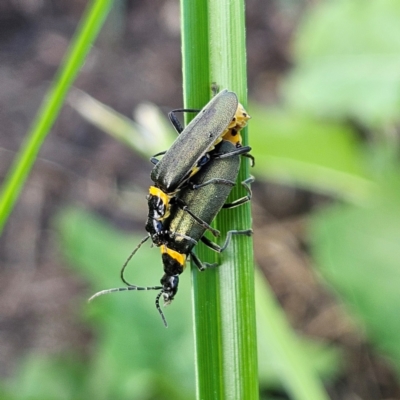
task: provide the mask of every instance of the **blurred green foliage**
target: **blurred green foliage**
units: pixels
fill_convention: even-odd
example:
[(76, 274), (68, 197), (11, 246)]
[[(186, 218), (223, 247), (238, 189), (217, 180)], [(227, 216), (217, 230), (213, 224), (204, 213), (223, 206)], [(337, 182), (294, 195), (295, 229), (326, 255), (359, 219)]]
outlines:
[(256, 176), (280, 183), (293, 185), (322, 193), (330, 194), (345, 200), (355, 202), (363, 201), (373, 189), (373, 184), (367, 177), (364, 162), (364, 156), (360, 142), (357, 138), (353, 129), (340, 122), (323, 121), (288, 110), (267, 109), (254, 105), (249, 108), (249, 112), (252, 117), (251, 122), (252, 134), (251, 138), (252, 152), (257, 161), (254, 171)]
[[(154, 304), (156, 291), (126, 292), (99, 297), (84, 307), (83, 318), (95, 328), (98, 335), (88, 361), (77, 355), (57, 360), (40, 356), (32, 356), (26, 360), (17, 377), (7, 385), (12, 399), (133, 399), (194, 399), (194, 374), (193, 345), (191, 335), (190, 297), (189, 274), (183, 274), (177, 303), (166, 310), (166, 316), (173, 329), (165, 329)], [(60, 235), (60, 245), (64, 255), (81, 276), (91, 283), (91, 292), (120, 285), (119, 270), (122, 263), (139, 241), (140, 237), (123, 235), (95, 217), (81, 211), (65, 210), (56, 222)], [(153, 285), (158, 283), (161, 276), (158, 266), (161, 261), (158, 249), (147, 249), (143, 246), (138, 252), (127, 271), (127, 279), (134, 275), (135, 283), (142, 285)], [(179, 385), (175, 378), (179, 376)]]
[(310, 230), (316, 262), (323, 275), (364, 328), (369, 339), (385, 354), (390, 358), (400, 373), (400, 319), (398, 318), (400, 298), (400, 176), (397, 172), (381, 179), (376, 195), (368, 206), (360, 207), (349, 205), (336, 205), (315, 214), (311, 222)]
[[(398, 134), (388, 135), (388, 130), (398, 126), (400, 81), (400, 3), (394, 0), (383, 0), (375, 2), (337, 0), (321, 3), (309, 10), (298, 30), (294, 47), (294, 66), (283, 86), (285, 106), (279, 110), (253, 105), (249, 111), (253, 118), (250, 123), (251, 144), (257, 161), (254, 173), (259, 180), (263, 179), (331, 195), (342, 202), (322, 209), (310, 216), (309, 234), (316, 267), (332, 290), (347, 307), (367, 336), (383, 354), (389, 357), (400, 373), (400, 330), (398, 312), (400, 277), (400, 179), (397, 155)], [(98, 335), (89, 356), (47, 357), (32, 355), (24, 360), (16, 376), (11, 381), (0, 383), (1, 399), (19, 400), (26, 399), (190, 399), (194, 397), (192, 322), (189, 310), (189, 273), (182, 276), (179, 294), (171, 307), (166, 310), (166, 316), (172, 328), (164, 329), (154, 305), (155, 292), (127, 292), (98, 298), (85, 309), (82, 317), (94, 328)], [(60, 247), (71, 265), (90, 283), (92, 292), (120, 284), (118, 275), (119, 267), (141, 238), (120, 234), (88, 214), (72, 210), (63, 212), (57, 224), (60, 234)], [(266, 316), (262, 309), (258, 311), (260, 352), (260, 380), (263, 385), (279, 386), (281, 370), (264, 325)], [(153, 285), (159, 281), (161, 274), (161, 263), (158, 249), (149, 249), (145, 245), (135, 256), (128, 274), (134, 284)], [(310, 342), (304, 345), (320, 376), (331, 378), (337, 373), (339, 353), (333, 349)], [(365, 128), (367, 140), (361, 139), (353, 125), (347, 124), (350, 118)]]
[(294, 45), (295, 67), (284, 85), (284, 92), (289, 105), (298, 110), (316, 116), (345, 119), (353, 118), (366, 125), (376, 128), (382, 128), (399, 121), (400, 85), (400, 4), (397, 0), (385, 0), (366, 2), (362, 0), (339, 0), (322, 2), (308, 13), (297, 31)]
[[(307, 188), (319, 193), (330, 193), (346, 203), (326, 207), (311, 215), (309, 234), (316, 266), (332, 290), (345, 305), (372, 343), (391, 360), (400, 374), (400, 328), (398, 316), (400, 273), (400, 194), (399, 155), (400, 87), (400, 2), (388, 0), (373, 2), (339, 0), (322, 2), (308, 13), (299, 27), (294, 45), (295, 65), (284, 85), (285, 109), (280, 111), (272, 110), (262, 111), (257, 107), (250, 112), (256, 122), (252, 124), (252, 143), (257, 160), (256, 175), (294, 186)], [(357, 140), (357, 127), (364, 127)], [(357, 121), (356, 126), (348, 121)]]

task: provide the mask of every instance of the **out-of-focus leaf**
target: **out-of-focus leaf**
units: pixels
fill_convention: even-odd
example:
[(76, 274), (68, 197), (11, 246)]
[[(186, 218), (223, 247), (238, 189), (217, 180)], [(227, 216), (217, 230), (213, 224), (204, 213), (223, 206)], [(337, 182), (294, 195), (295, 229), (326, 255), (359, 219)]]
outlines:
[[(157, 398), (162, 399), (187, 399), (194, 398), (194, 385), (192, 327), (190, 300), (190, 274), (182, 274), (178, 296), (171, 306), (164, 310), (170, 327), (165, 330), (154, 304), (154, 300), (158, 291), (134, 291), (104, 295), (92, 301), (87, 307), (95, 321), (100, 335), (88, 378), (88, 390), (90, 398), (103, 399)], [(60, 216), (58, 223), (63, 251), (74, 267), (92, 283), (93, 291), (122, 286), (119, 276), (121, 265), (142, 238), (119, 233), (93, 215), (77, 210), (67, 210)], [(127, 270), (127, 279), (138, 285), (151, 286), (158, 285), (163, 272), (159, 250), (146, 242), (133, 258)], [(163, 393), (159, 393), (160, 386), (164, 389)], [(179, 376), (179, 385), (174, 384)]]
[(318, 377), (325, 380), (331, 379), (339, 372), (341, 352), (334, 346), (298, 337), (292, 332), (283, 312), (270, 293), (270, 289), (265, 286), (264, 279), (259, 272), (256, 276), (256, 294), (259, 367), (260, 385), (265, 386), (279, 387), (284, 383), (286, 388), (295, 389), (297, 385), (291, 380), (296, 379), (302, 380), (302, 385), (309, 385), (307, 391), (308, 395), (314, 392), (313, 381), (312, 377)]
[(341, 0), (332, 2), (323, 2), (311, 10), (300, 27), (295, 42), (295, 67), (285, 85), (284, 92), (289, 104), (300, 110), (319, 116), (337, 117), (341, 118), (352, 117), (376, 127), (384, 127), (393, 122), (399, 121), (400, 101), (400, 21), (400, 2), (391, 0), (386, 0), (366, 2), (361, 0), (350, 1)]
[(324, 193), (330, 193), (347, 200), (356, 201), (363, 201), (372, 189), (372, 184), (367, 178), (363, 169), (363, 158), (360, 145), (351, 129), (341, 124), (316, 121), (310, 118), (289, 112), (252, 106), (249, 111), (252, 117), (250, 124), (250, 140), (252, 147), (252, 153), (256, 159), (254, 171), (257, 177), (263, 176), (269, 179), (311, 189)]
[(400, 293), (400, 176), (387, 177), (377, 192), (373, 203), (366, 207), (343, 206), (335, 206), (320, 212), (314, 216), (311, 226), (311, 234), (313, 246), (313, 253), (320, 271), (350, 310), (356, 315), (366, 329), (369, 338), (388, 356), (393, 360), (400, 373), (400, 320), (399, 315)]
[(121, 114), (82, 91), (77, 89), (72, 89), (68, 97), (68, 102), (81, 116), (91, 123), (140, 154), (146, 158), (148, 158), (154, 154), (167, 149), (176, 138), (176, 134), (173, 132), (172, 125), (168, 124), (167, 120), (155, 105), (148, 103), (139, 105), (135, 111), (135, 116), (139, 123), (137, 123)]
[(41, 355), (29, 355), (24, 361), (18, 373), (13, 379), (9, 387), (10, 391), (15, 397), (15, 399), (38, 400), (50, 400), (54, 399), (61, 400), (82, 399), (84, 375), (85, 376), (83, 363), (72, 359), (45, 356)]

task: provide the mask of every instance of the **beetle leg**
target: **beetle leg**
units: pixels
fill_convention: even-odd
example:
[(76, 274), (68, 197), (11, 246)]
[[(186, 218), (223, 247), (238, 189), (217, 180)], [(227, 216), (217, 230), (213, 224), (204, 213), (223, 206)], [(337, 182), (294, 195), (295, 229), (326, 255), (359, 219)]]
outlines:
[(222, 208), (228, 209), (236, 207), (247, 202), (251, 200), (252, 196), (252, 191), (249, 185), (249, 184), (253, 183), (255, 179), (253, 178), (255, 177), (251, 176), (245, 180), (241, 183), (242, 185), (246, 190), (248, 194), (245, 196), (236, 200), (231, 203), (228, 203), (224, 204)]
[(217, 262), (212, 264), (203, 262), (192, 252), (190, 252), (191, 259), (199, 270), (199, 271), (203, 271), (206, 269), (210, 268), (214, 268), (218, 266)]
[(168, 114), (170, 121), (176, 130), (179, 135), (184, 129), (181, 123), (176, 116), (175, 113), (180, 112), (198, 112), (202, 110), (196, 109), (177, 109), (170, 111)]
[(227, 235), (224, 244), (221, 246), (213, 242), (204, 236), (200, 240), (207, 246), (213, 250), (219, 253), (220, 253), (226, 249), (230, 242), (232, 235), (243, 235), (250, 236), (254, 233), (252, 229), (247, 229), (249, 230), (232, 230), (227, 232)]

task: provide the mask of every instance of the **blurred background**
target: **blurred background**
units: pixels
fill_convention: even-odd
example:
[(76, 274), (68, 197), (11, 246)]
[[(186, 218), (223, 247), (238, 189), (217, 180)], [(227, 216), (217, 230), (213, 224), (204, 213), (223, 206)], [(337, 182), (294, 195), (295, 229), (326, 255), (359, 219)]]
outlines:
[[(255, 253), (258, 266), (273, 290), (332, 399), (359, 400), (400, 399), (399, 373), (400, 369), (400, 185), (399, 162), (400, 56), (400, 2), (390, 1), (247, 0), (246, 5), (250, 124), (250, 144), (256, 158), (253, 209)], [(115, 5), (46, 142), (0, 241), (0, 399), (193, 399), (195, 395), (189, 273), (184, 274), (178, 298), (166, 312), (170, 327), (165, 331), (154, 306), (155, 292), (125, 293), (99, 299), (87, 306), (86, 299), (97, 290), (120, 285), (119, 268), (143, 236), (151, 167), (146, 151), (138, 152), (115, 138), (126, 129), (142, 134), (169, 129), (167, 138), (150, 139), (155, 152), (164, 150), (173, 133), (165, 118), (168, 111), (182, 106), (179, 0), (120, 1)], [(4, 179), (69, 44), (87, 3), (83, 0), (1, 0), (0, 11), (0, 176)], [(263, 325), (259, 319), (260, 387), (262, 399), (288, 399), (274, 363), (265, 351)], [(162, 275), (158, 249), (143, 248), (137, 253), (128, 274), (131, 281), (140, 285), (156, 285)]]

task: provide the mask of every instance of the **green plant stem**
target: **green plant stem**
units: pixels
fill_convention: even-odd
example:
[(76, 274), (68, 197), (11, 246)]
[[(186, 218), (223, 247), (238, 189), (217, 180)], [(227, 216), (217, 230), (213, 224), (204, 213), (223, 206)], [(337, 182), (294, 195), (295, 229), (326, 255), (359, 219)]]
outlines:
[[(199, 244), (198, 253), (201, 258), (209, 262), (217, 261), (220, 265), (217, 269), (200, 273), (192, 267), (197, 381), (197, 398), (202, 399), (243, 399), (250, 400), (258, 398), (258, 385), (255, 316), (253, 255), (251, 237), (235, 237), (226, 251), (219, 257)], [(209, 100), (211, 83), (216, 82), (221, 88), (227, 88), (236, 92), (241, 102), (245, 104), (246, 96), (246, 84), (244, 20), (244, 5), (242, 0), (230, 1), (207, 2), (203, 0), (189, 1), (182, 1), (183, 71), (185, 107), (200, 108)], [(225, 212), (221, 212), (215, 223), (223, 239), (229, 229), (248, 229), (251, 225), (250, 204)], [(244, 180), (248, 175), (248, 162), (244, 159), (238, 181)], [(233, 191), (232, 197), (237, 198), (245, 194), (238, 184)]]
[(34, 163), (43, 142), (58, 115), (67, 93), (85, 60), (86, 56), (90, 50), (97, 35), (112, 4), (112, 0), (93, 0), (87, 8), (62, 64), (39, 110), (22, 147), (12, 165), (4, 183), (0, 200), (0, 232), (2, 231)]

